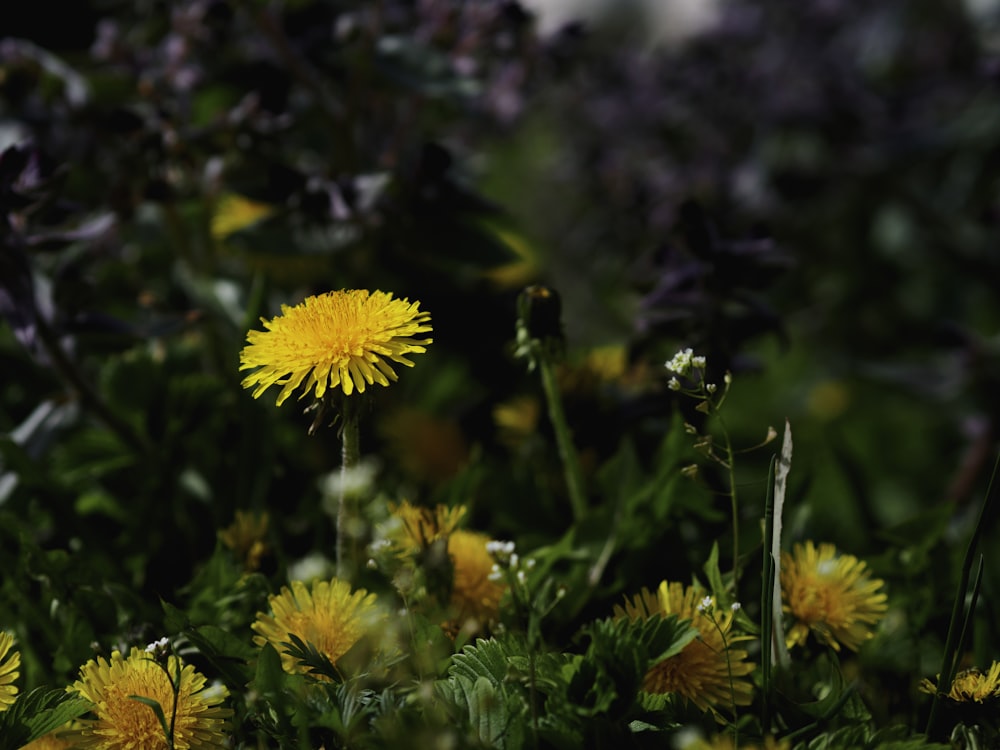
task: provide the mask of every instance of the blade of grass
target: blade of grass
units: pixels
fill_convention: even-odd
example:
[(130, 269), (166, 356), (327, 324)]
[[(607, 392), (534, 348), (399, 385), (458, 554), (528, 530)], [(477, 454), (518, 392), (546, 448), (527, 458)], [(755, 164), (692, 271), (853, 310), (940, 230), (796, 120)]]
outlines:
[[(957, 588), (948, 629), (938, 684), (939, 688), (932, 700), (925, 733), (929, 738), (934, 739), (938, 714), (940, 709), (940, 695), (942, 691), (947, 692), (951, 685), (960, 656), (960, 648), (971, 613), (971, 608), (967, 610), (965, 604), (973, 560), (994, 496), (995, 481), (1000, 463), (1000, 453), (998, 453), (976, 524), (970, 537), (965, 556), (959, 584)], [(960, 619), (963, 624), (959, 627)]]
[(765, 735), (769, 732), (770, 724), (771, 673), (772, 655), (770, 646), (773, 623), (772, 605), (774, 588), (774, 559), (771, 553), (774, 529), (773, 525), (774, 507), (773, 486), (777, 456), (772, 456), (769, 468), (765, 506), (762, 582), (761, 617), (760, 635), (761, 641), (761, 675), (763, 699), (761, 716), (762, 730)]

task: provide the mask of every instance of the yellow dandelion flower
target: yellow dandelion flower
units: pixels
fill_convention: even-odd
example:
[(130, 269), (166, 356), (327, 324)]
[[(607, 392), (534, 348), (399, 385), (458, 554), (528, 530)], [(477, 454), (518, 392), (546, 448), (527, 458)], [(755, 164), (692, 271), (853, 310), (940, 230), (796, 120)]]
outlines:
[(274, 208), (270, 205), (254, 201), (240, 195), (231, 193), (220, 196), (211, 220), (211, 235), (216, 240), (223, 240), (232, 234), (248, 227), (269, 216), (274, 212)]
[[(78, 680), (69, 688), (94, 704), (92, 711), (95, 718), (80, 720), (80, 729), (72, 731), (74, 746), (86, 750), (163, 750), (167, 745), (164, 729), (151, 706), (134, 698), (137, 696), (157, 701), (168, 720), (173, 716), (173, 747), (188, 750), (229, 747), (226, 732), (232, 711), (220, 705), (229, 693), (223, 685), (206, 688), (206, 678), (189, 665), (184, 665), (174, 656), (169, 656), (163, 665), (150, 654), (133, 646), (127, 658), (115, 650), (109, 660), (98, 657), (81, 667)], [(179, 679), (174, 707), (175, 687), (172, 682), (179, 670)]]
[[(72, 734), (66, 731), (66, 727), (48, 733), (34, 740), (23, 746), (20, 750), (69, 750), (74, 747), (74, 742), (72, 738)], [(72, 722), (75, 727), (80, 722)]]
[(459, 627), (471, 620), (475, 620), (481, 625), (496, 619), (501, 599), (506, 587), (502, 582), (491, 580), (490, 576), (495, 561), (486, 548), (490, 538), (482, 533), (458, 529), (448, 536), (447, 550), (453, 566), (453, 579), (451, 601)]
[(632, 619), (644, 619), (655, 616), (676, 615), (680, 621), (688, 621), (698, 632), (698, 636), (684, 647), (680, 652), (653, 665), (646, 674), (642, 688), (650, 693), (679, 695), (684, 701), (693, 703), (701, 710), (716, 713), (715, 709), (750, 704), (754, 685), (745, 677), (753, 671), (754, 665), (747, 661), (748, 653), (734, 645), (752, 638), (745, 635), (737, 635), (732, 632), (733, 612), (699, 607), (707, 593), (699, 586), (689, 586), (663, 581), (655, 595), (645, 588), (631, 600), (626, 599), (625, 606), (614, 606), (615, 617), (628, 617)]
[(10, 633), (0, 632), (0, 711), (6, 711), (15, 702), (18, 691), (18, 687), (14, 684), (19, 676), (18, 668), (20, 664), (20, 653), (13, 649), (14, 638)]
[[(975, 667), (961, 671), (956, 675), (946, 696), (949, 699), (957, 703), (983, 703), (1000, 697), (1000, 662), (994, 662), (986, 674), (979, 669)], [(920, 689), (924, 692), (934, 694), (938, 692), (938, 688), (935, 682), (926, 679), (921, 682)]]
[(219, 537), (225, 546), (232, 550), (243, 564), (245, 569), (249, 571), (257, 570), (263, 557), (269, 550), (265, 539), (269, 524), (269, 517), (266, 512), (256, 513), (237, 510), (235, 514), (235, 519), (231, 525), (219, 532)]
[(256, 634), (252, 640), (259, 646), (269, 643), (280, 653), (284, 671), (291, 673), (305, 673), (310, 670), (288, 653), (284, 643), (289, 643), (291, 633), (311, 645), (334, 665), (385, 616), (376, 606), (376, 596), (361, 589), (352, 593), (349, 582), (335, 578), (313, 582), (311, 588), (301, 581), (292, 581), (290, 587), (282, 587), (280, 593), (269, 597), (270, 614), (258, 612), (252, 627)]
[(879, 590), (883, 587), (883, 580), (870, 578), (866, 564), (852, 555), (840, 555), (832, 544), (820, 544), (818, 548), (810, 541), (803, 545), (796, 544), (792, 554), (782, 552), (781, 583), (784, 612), (795, 619), (786, 637), (787, 646), (804, 645), (811, 631), (820, 642), (840, 651), (841, 645), (852, 651), (857, 651), (863, 642), (873, 636), (873, 629), (887, 611), (887, 596)]
[(318, 400), (328, 389), (340, 388), (347, 397), (356, 390), (362, 394), (373, 382), (385, 386), (399, 378), (388, 361), (410, 366), (414, 363), (404, 355), (424, 352), (433, 339), (413, 337), (432, 330), (429, 312), (419, 311), (419, 302), (393, 298), (391, 293), (362, 290), (341, 290), (306, 298), (302, 303), (293, 307), (282, 305), (281, 314), (269, 321), (261, 318), (265, 331), (251, 330), (247, 336), (248, 345), (241, 352), (240, 370), (258, 368), (241, 381), (244, 388), (253, 388), (253, 397), (257, 398), (272, 385), (283, 386), (276, 400), (279, 406), (305, 381), (301, 398), (313, 390)]
[[(679, 745), (681, 750), (735, 750), (735, 744), (731, 733), (715, 735), (711, 740), (699, 737), (690, 742)], [(786, 739), (779, 740), (771, 735), (766, 736), (760, 741), (748, 741), (744, 736), (740, 735), (739, 740), (739, 750), (790, 750), (792, 744)]]
[(466, 513), (465, 506), (450, 507), (443, 505), (438, 505), (433, 508), (414, 505), (405, 501), (391, 508), (391, 514), (395, 520), (394, 527), (388, 531), (389, 540), (401, 554), (413, 554), (437, 540), (448, 536), (454, 531)]

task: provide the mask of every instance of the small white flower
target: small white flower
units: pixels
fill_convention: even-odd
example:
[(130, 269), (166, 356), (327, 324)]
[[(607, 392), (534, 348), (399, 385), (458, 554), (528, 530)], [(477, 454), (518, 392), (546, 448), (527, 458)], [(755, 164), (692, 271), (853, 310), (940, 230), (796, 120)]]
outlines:
[(706, 385), (706, 389), (709, 394), (713, 394), (716, 393), (717, 389), (717, 385), (713, 383), (710, 383)]
[(526, 574), (524, 570), (518, 570), (516, 574), (517, 582), (523, 585), (526, 584)]
[(737, 601), (732, 603), (730, 607), (732, 612), (736, 612), (740, 610), (742, 606), (740, 602)]
[(706, 358), (703, 356), (695, 356), (691, 358), (691, 365), (696, 369), (703, 370), (706, 366)]
[(519, 556), (515, 553), (510, 554), (509, 560), (509, 564), (511, 568), (517, 568), (519, 563)]
[(676, 377), (671, 377), (668, 383), (668, 388), (673, 391), (678, 391), (681, 389), (681, 385), (679, 381)]
[(679, 375), (686, 375), (691, 366), (693, 351), (690, 347), (686, 349), (678, 351), (671, 360), (665, 363), (665, 367), (672, 373)]
[(145, 652), (148, 653), (165, 652), (168, 648), (170, 643), (168, 638), (163, 637), (149, 644), (145, 648)]
[(711, 596), (705, 596), (697, 606), (696, 608), (699, 613), (704, 613), (708, 611), (712, 608), (713, 604), (713, 600)]

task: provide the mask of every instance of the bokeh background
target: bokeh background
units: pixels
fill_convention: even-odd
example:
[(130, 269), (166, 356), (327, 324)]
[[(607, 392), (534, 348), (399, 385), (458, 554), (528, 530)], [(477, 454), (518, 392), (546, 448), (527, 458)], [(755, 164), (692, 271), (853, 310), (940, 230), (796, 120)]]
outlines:
[[(435, 344), (375, 404), (364, 425), (363, 453), (386, 498), (466, 503), (477, 526), (530, 547), (557, 539), (570, 522), (536, 376), (512, 356), (518, 293), (530, 283), (559, 291), (566, 342), (565, 399), (596, 507), (608, 503), (626, 454), (654, 475), (662, 438), (685, 405), (667, 390), (663, 362), (685, 346), (707, 356), (713, 377), (734, 373), (726, 417), (737, 445), (752, 446), (789, 420), (796, 441), (785, 526), (789, 538), (821, 538), (868, 559), (920, 613), (911, 634), (884, 655), (885, 672), (903, 674), (915, 658), (933, 674), (941, 637), (923, 637), (947, 620), (955, 568), (994, 460), (1000, 393), (1000, 4), (994, 2), (725, 0), (534, 2), (247, 0), (82, 0), (69, 4), (42, 1), (5, 23), (0, 48), (0, 550), (0, 614), (36, 637), (23, 645), (29, 680), (71, 674), (94, 639), (157, 621), (158, 597), (180, 598), (237, 509), (269, 510), (278, 528), (271, 571), (334, 544), (327, 517), (339, 447), (335, 429), (304, 436), (312, 417), (243, 391), (237, 366), (247, 330), (307, 295), (342, 288), (378, 288), (419, 301), (433, 316)], [(706, 541), (728, 533), (727, 508), (702, 502), (718, 479), (709, 472), (704, 485), (671, 483), (674, 500), (662, 516), (636, 520), (637, 537), (610, 562), (605, 596), (701, 567)], [(748, 453), (738, 468), (748, 550), (758, 540), (770, 449)], [(989, 560), (976, 634), (985, 652), (995, 640), (998, 560)]]

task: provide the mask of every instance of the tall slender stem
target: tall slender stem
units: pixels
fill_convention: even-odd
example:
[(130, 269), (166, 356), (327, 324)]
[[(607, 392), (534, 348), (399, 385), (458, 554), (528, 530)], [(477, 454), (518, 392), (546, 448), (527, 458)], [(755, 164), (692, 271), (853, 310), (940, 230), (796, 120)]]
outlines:
[(360, 445), (358, 412), (355, 403), (349, 396), (343, 399), (341, 431), (342, 453), (340, 492), (337, 516), (337, 576), (345, 580), (351, 580), (356, 572), (359, 561), (359, 551), (357, 547), (357, 536), (353, 527), (357, 519), (356, 496), (349, 490), (352, 472), (360, 460)]
[(720, 415), (719, 419), (726, 451), (726, 467), (728, 474), (729, 493), (731, 502), (733, 541), (733, 591), (736, 592), (740, 576), (739, 545), (739, 515), (734, 466), (734, 455), (728, 430)]
[(575, 521), (581, 520), (586, 513), (587, 504), (582, 474), (577, 453), (573, 444), (571, 434), (565, 415), (552, 364), (544, 352), (537, 360), (545, 393), (550, 420), (553, 426), (560, 456), (563, 466), (567, 489)]

